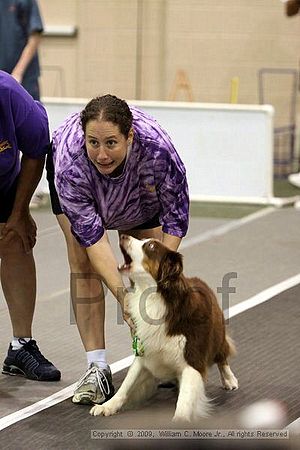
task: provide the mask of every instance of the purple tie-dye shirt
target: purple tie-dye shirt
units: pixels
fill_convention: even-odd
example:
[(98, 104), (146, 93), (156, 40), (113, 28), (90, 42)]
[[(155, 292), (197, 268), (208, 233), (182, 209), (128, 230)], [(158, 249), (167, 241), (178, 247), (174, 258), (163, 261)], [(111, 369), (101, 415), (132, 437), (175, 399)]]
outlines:
[(130, 107), (133, 117), (134, 140), (121, 175), (115, 178), (100, 174), (89, 159), (86, 151), (83, 132), (80, 121), (80, 114), (76, 113), (67, 119), (53, 134), (53, 157), (55, 169), (55, 182), (62, 209), (70, 221), (73, 234), (82, 246), (89, 247), (98, 241), (103, 235), (105, 229), (129, 230), (151, 219), (158, 213), (163, 232), (172, 235), (182, 237), (186, 234), (188, 226), (189, 205), (187, 179), (184, 166), (173, 145), (168, 135), (153, 118), (144, 112), (134, 107)]

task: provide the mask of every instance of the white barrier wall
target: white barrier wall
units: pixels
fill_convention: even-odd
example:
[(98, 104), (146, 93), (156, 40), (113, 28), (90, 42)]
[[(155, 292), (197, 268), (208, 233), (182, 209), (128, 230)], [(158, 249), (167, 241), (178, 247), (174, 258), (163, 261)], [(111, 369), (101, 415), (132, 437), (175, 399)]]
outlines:
[[(156, 118), (161, 125), (165, 128), (172, 139), (178, 152), (185, 163), (189, 185), (191, 200), (206, 201), (225, 201), (255, 203), (268, 203), (272, 201), (273, 195), (273, 110), (272, 106), (188, 103), (171, 102), (129, 101), (128, 103), (140, 107)], [(48, 112), (51, 130), (55, 129), (71, 113), (82, 109), (88, 101), (87, 99), (44, 98), (43, 101)]]

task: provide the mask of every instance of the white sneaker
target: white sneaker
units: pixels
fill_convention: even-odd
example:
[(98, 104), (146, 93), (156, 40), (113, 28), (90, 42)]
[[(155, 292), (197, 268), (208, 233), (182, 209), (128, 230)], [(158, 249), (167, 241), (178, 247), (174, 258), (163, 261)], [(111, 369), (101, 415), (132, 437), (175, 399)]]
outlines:
[(87, 404), (99, 404), (103, 403), (113, 396), (114, 392), (114, 387), (112, 383), (112, 377), (111, 372), (109, 367), (106, 369), (101, 369), (94, 363), (92, 363), (86, 372), (81, 378), (78, 383), (72, 399), (72, 403)]
[(300, 173), (293, 173), (295, 174), (290, 174), (288, 177), (288, 181), (295, 186), (299, 188), (300, 188)]

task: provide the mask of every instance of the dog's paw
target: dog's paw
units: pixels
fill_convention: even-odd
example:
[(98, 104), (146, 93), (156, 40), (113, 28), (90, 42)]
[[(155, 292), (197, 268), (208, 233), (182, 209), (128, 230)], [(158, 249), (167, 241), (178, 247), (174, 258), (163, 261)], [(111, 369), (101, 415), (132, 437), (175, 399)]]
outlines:
[(172, 423), (179, 425), (182, 425), (191, 423), (191, 419), (190, 417), (182, 416), (184, 415), (175, 414), (172, 419)]
[(238, 385), (238, 381), (236, 377), (232, 375), (229, 379), (225, 379), (223, 383), (223, 386), (225, 390), (231, 390), (229, 391), (236, 390), (237, 390), (239, 386)]
[(90, 413), (90, 415), (94, 416), (105, 415), (104, 412), (104, 407), (101, 405), (96, 405), (92, 407), (89, 413)]
[(117, 406), (116, 402), (112, 402), (112, 399), (106, 402), (101, 405), (95, 405), (95, 406), (91, 408), (90, 413), (91, 415), (96, 416), (101, 416), (99, 415), (106, 416), (110, 416), (115, 414), (119, 411), (118, 404)]

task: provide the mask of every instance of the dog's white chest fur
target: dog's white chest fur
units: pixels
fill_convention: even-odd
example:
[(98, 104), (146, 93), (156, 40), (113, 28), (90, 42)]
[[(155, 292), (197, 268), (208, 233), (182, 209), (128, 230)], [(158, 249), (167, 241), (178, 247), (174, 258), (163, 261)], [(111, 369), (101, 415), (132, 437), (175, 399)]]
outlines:
[(186, 363), (184, 357), (184, 352), (186, 343), (186, 339), (183, 335), (173, 336), (167, 336), (166, 329), (165, 319), (166, 310), (161, 296), (154, 289), (148, 289), (148, 294), (138, 288), (134, 292), (130, 293), (128, 299), (128, 304), (130, 313), (136, 325), (137, 335), (141, 341), (144, 349), (144, 353), (141, 363), (157, 378), (162, 380), (174, 378), (180, 373)]
[(182, 370), (185, 364), (186, 364), (183, 355), (186, 339), (182, 335), (170, 338), (166, 338), (164, 345), (157, 346), (155, 341), (152, 346), (151, 338), (144, 344), (145, 350), (143, 365), (151, 372), (153, 376), (162, 380), (169, 380), (177, 377)]

